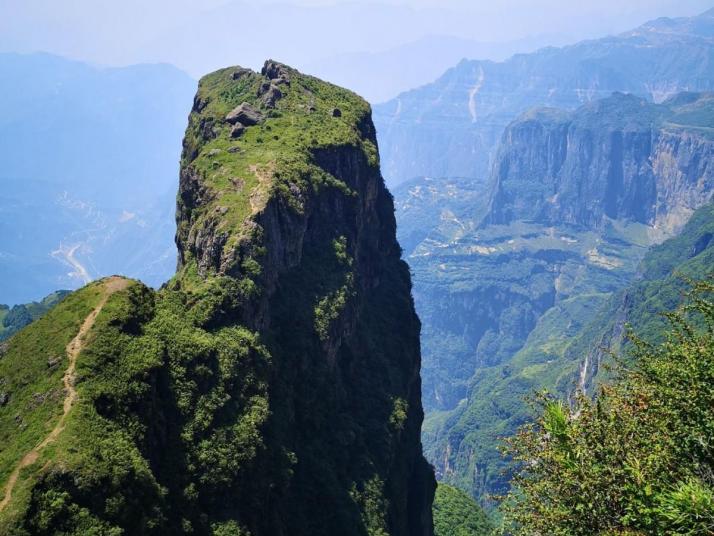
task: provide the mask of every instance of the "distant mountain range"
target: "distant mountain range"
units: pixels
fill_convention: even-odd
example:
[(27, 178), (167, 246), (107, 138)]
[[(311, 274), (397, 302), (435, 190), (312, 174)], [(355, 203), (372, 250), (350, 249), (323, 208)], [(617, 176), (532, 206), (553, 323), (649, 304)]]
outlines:
[(385, 180), (392, 186), (419, 176), (442, 177), (451, 176), (484, 178), (488, 176), (500, 138), (507, 124), (520, 114), (533, 107), (546, 106), (572, 109), (593, 100), (609, 96), (614, 91), (629, 92), (659, 103), (678, 91), (702, 91), (714, 89), (714, 9), (694, 18), (658, 19), (621, 35), (592, 40), (561, 48), (545, 48), (530, 54), (518, 54), (503, 62), (464, 60), (431, 84), (402, 94), (390, 101), (375, 107), (375, 122), (378, 132)]
[(349, 88), (368, 99), (371, 103), (382, 103), (405, 91), (430, 83), (449, 68), (464, 58), (487, 58), (493, 61), (503, 60), (516, 53), (532, 51), (547, 44), (564, 41), (565, 37), (552, 35), (534, 37), (515, 41), (487, 43), (445, 35), (430, 35), (409, 43), (377, 52), (355, 52), (345, 53), (309, 63), (305, 66), (305, 70)]
[[(658, 13), (673, 12), (689, 13), (705, 0), (656, 0), (624, 3), (618, 8), (579, 3), (576, 9), (552, 2), (520, 2), (517, 8), (509, 9), (507, 22), (497, 20), (501, 5), (458, 0), (446, 2), (396, 2), (389, 0), (307, 2), (303, 0), (266, 0), (258, 2), (245, 0), (156, 0), (149, 2), (98, 3), (91, 0), (75, 0), (61, 5), (43, 0), (0, 3), (0, 51), (46, 51), (92, 63), (117, 66), (168, 61), (196, 78), (223, 65), (238, 63), (245, 67), (258, 68), (266, 57), (288, 62), (314, 75), (340, 83), (374, 103), (383, 102), (401, 92), (429, 83), (463, 58), (500, 61), (517, 52), (530, 52), (545, 45), (564, 45), (580, 39), (622, 31)], [(72, 39), (66, 37), (67, 28), (72, 28)], [(98, 20), (112, 22), (97, 25)]]
[(44, 54), (25, 55), (1, 54), (0, 59), (0, 139), (1, 178), (0, 197), (0, 303), (21, 303), (37, 299), (59, 288), (74, 288), (90, 279), (122, 271), (156, 286), (162, 283), (175, 269), (174, 227), (171, 222), (175, 204), (173, 188), (178, 171), (180, 143), (195, 83), (190, 77), (169, 65), (144, 65), (119, 69), (102, 69)]
[[(394, 189), (399, 239), (414, 275), (414, 297), (422, 323), (424, 426), (424, 449), (440, 480), (454, 484), (488, 504), (490, 495), (508, 489), (499, 442), (532, 417), (523, 399), (544, 388), (568, 397), (579, 387), (590, 392), (603, 377), (604, 347), (622, 348), (625, 321), (655, 336), (658, 312), (676, 307), (683, 285), (675, 274), (682, 269), (690, 278), (707, 276), (710, 253), (711, 200), (714, 190), (714, 86), (714, 13), (713, 9), (697, 17), (655, 20), (622, 35), (518, 55), (504, 62), (463, 61), (435, 82), (374, 108), (384, 174)], [(659, 258), (677, 249), (677, 258)]]

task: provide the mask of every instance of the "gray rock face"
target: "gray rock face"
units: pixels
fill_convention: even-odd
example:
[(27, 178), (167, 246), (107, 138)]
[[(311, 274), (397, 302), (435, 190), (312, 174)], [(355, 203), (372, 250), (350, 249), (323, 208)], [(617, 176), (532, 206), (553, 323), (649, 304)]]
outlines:
[(248, 103), (244, 102), (229, 113), (225, 118), (226, 122), (233, 124), (240, 123), (245, 126), (250, 126), (258, 124), (264, 117), (262, 113)]
[(483, 224), (507, 224), (518, 219), (548, 224), (573, 224), (591, 228), (598, 227), (606, 219), (623, 219), (657, 227), (670, 232), (684, 224), (691, 213), (711, 199), (714, 192), (714, 143), (698, 125), (714, 105), (711, 94), (701, 94), (683, 106), (677, 99), (662, 105), (654, 105), (631, 95), (616, 94), (611, 97), (585, 106), (570, 114), (546, 109), (527, 114), (506, 128), (491, 179), (494, 185), (489, 210)]
[(283, 97), (283, 93), (275, 83), (271, 83), (265, 82), (261, 87), (258, 94), (265, 106), (269, 108), (274, 108), (277, 101)]
[(267, 60), (262, 69), (261, 74), (277, 84), (285, 83), (290, 84), (290, 68), (284, 64), (271, 60)]

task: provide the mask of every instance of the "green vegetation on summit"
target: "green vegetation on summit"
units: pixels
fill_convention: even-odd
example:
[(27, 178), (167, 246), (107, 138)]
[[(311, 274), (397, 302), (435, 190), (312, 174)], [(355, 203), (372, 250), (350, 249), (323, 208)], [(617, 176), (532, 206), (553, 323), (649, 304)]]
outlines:
[[(396, 240), (392, 200), (381, 179), (369, 106), (356, 95), (269, 60), (260, 74), (236, 67), (215, 72), (201, 80), (184, 142), (177, 215), (180, 272), (157, 293), (137, 282), (109, 296), (85, 337), (76, 364), (77, 398), (58, 437), (21, 470), (7, 507), (0, 512), (0, 530), (10, 534), (130, 534), (281, 535), (430, 536), (434, 475), (421, 455), (421, 424), (419, 326), (411, 298), (409, 273)], [(0, 409), (0, 431), (7, 440), (1, 451), (0, 484), (56, 422), (61, 410), (63, 364), (48, 368), (48, 359), (61, 353), (101, 296), (101, 282), (70, 295), (42, 319), (11, 338), (0, 365), (27, 376), (9, 383), (9, 403)], [(25, 355), (33, 355), (34, 368), (18, 367)]]

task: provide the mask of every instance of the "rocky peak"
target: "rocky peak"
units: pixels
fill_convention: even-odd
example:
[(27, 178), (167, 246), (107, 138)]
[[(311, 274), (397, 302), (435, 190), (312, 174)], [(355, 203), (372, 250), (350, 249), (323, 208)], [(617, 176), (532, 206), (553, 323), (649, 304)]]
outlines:
[[(35, 471), (22, 471), (22, 493), (13, 494), (10, 521), (0, 508), (0, 525), (17, 534), (250, 534), (254, 536), (366, 535), (433, 536), (431, 508), (435, 485), (433, 472), (422, 456), (420, 430), (422, 421), (419, 325), (412, 300), (410, 275), (397, 242), (392, 199), (382, 180), (369, 105), (355, 94), (273, 62), (260, 74), (233, 66), (201, 79), (184, 140), (177, 208), (178, 274), (158, 292), (133, 281), (111, 297), (103, 294), (101, 282), (74, 293), (45, 318), (29, 327), (28, 337), (14, 338), (0, 361), (0, 377), (10, 377), (0, 409), (0, 435), (11, 443), (7, 452), (19, 454), (41, 441), (34, 435), (18, 435), (18, 425), (6, 418), (22, 411), (27, 422), (44, 423), (58, 413), (56, 406), (27, 409), (35, 384), (48, 385), (46, 373), (54, 374), (59, 386), (63, 374), (37, 340), (63, 351), (88, 311), (97, 322), (79, 357), (82, 361), (75, 408), (61, 439)], [(271, 104), (261, 91), (266, 83), (279, 87), (282, 97)], [(5, 476), (23, 458), (0, 460)], [(32, 366), (23, 370), (24, 355), (32, 356)], [(62, 508), (47, 507), (62, 496)]]
[(285, 83), (289, 84), (291, 72), (295, 71), (286, 65), (272, 60), (267, 60), (262, 69), (261, 74), (267, 78), (272, 82), (279, 84)]
[[(348, 191), (367, 185), (358, 183), (367, 179), (367, 175), (340, 177), (324, 170), (315, 155), (330, 154), (339, 159), (351, 154), (351, 165), (377, 171), (370, 181), (369, 191), (377, 191), (378, 173), (376, 143), (368, 104), (350, 92), (312, 78), (274, 61), (267, 61), (260, 75), (241, 68), (224, 69), (201, 79), (184, 143), (177, 217), (178, 225), (179, 269), (183, 270), (190, 263), (203, 278), (210, 273), (236, 274), (245, 272), (244, 261), (255, 256), (255, 240), (269, 241), (273, 237), (264, 235), (263, 218), (279, 205), (289, 206), (299, 211), (309, 208), (310, 191), (328, 185)], [(289, 265), (300, 258), (286, 252), (283, 259), (274, 259), (282, 265)], [(266, 83), (279, 90), (280, 98), (270, 89), (264, 91)], [(334, 114), (335, 109), (341, 109), (341, 115)], [(291, 233), (292, 228), (280, 231)]]
[[(329, 441), (337, 441), (362, 460), (347, 472), (361, 475), (367, 462), (380, 477), (363, 484), (376, 487), (354, 493), (385, 497), (388, 516), (378, 522), (393, 535), (430, 535), (433, 476), (422, 456), (419, 435), (422, 416), (420, 389), (419, 325), (411, 300), (408, 268), (400, 258), (392, 200), (380, 173), (374, 126), (369, 105), (355, 94), (269, 60), (259, 74), (233, 67), (210, 74), (200, 81), (196, 100), (206, 104), (192, 110), (185, 139), (178, 200), (176, 241), (179, 249), (179, 272), (171, 288), (198, 295), (211, 288), (212, 300), (201, 300), (201, 321), (208, 329), (238, 323), (265, 336), (271, 346), (277, 368), (295, 378), (280, 387), (279, 399), (289, 406), (275, 411), (295, 420), (295, 429), (289, 427), (289, 442), (310, 442), (300, 427), (315, 417), (315, 409), (303, 413), (306, 386), (319, 382), (333, 402), (324, 408), (325, 418), (363, 422), (362, 432), (346, 423)], [(388, 432), (390, 425), (365, 422), (373, 417), (347, 411), (374, 397), (383, 400), (372, 407), (375, 412), (386, 403), (399, 423), (397, 433)], [(384, 371), (384, 385), (368, 396), (361, 378), (380, 376)], [(384, 435), (386, 449), (365, 447), (363, 433)], [(388, 301), (399, 314), (376, 314)], [(380, 316), (378, 334), (371, 319)], [(330, 463), (328, 454), (321, 464)]]

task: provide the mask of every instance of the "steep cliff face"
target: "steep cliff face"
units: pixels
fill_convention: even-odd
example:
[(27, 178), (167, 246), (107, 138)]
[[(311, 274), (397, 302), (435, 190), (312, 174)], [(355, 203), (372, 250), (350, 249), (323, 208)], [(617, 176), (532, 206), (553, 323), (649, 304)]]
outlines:
[[(678, 233), (693, 211), (706, 204), (714, 192), (712, 177), (711, 94), (683, 93), (658, 105), (630, 95), (618, 94), (571, 112), (553, 109), (534, 110), (521, 117), (505, 132), (491, 184), (493, 194), (484, 207), (477, 195), (463, 186), (466, 180), (430, 179), (414, 180), (395, 190), (401, 239), (422, 238), (410, 248), (408, 260), (414, 275), (414, 296), (422, 323), (424, 405), (427, 409), (423, 437), (426, 453), (440, 480), (455, 484), (482, 500), (509, 488), (498, 447), (501, 439), (532, 417), (523, 399), (544, 388), (567, 396), (580, 384), (589, 389), (604, 354), (601, 345), (620, 340), (629, 319), (627, 297), (619, 294), (638, 277), (641, 261), (650, 247)], [(432, 199), (443, 200), (438, 211), (431, 208)], [(601, 324), (592, 323), (596, 313)]]
[(494, 188), (489, 211), (484, 220), (485, 224), (507, 224), (518, 219), (548, 224), (570, 224), (593, 228), (601, 226), (605, 218), (629, 220), (651, 226), (670, 233), (682, 226), (693, 211), (709, 201), (714, 193), (714, 169), (711, 165), (714, 143), (707, 122), (714, 108), (712, 94), (684, 94), (659, 106), (633, 96), (617, 93), (611, 97), (585, 106), (570, 114), (548, 110), (533, 111), (510, 125), (505, 133), (493, 173)]
[[(177, 214), (178, 274), (156, 295), (137, 283), (111, 297), (97, 321), (99, 327), (78, 360), (85, 368), (79, 390), (75, 429), (63, 432), (68, 449), (75, 448), (77, 429), (117, 434), (94, 446), (95, 456), (106, 457), (121, 439), (125, 452), (114, 456), (123, 476), (108, 480), (107, 468), (81, 452), (67, 466), (57, 467), (48, 453), (47, 466), (26, 477), (32, 496), (19, 498), (6, 522), (31, 534), (59, 526), (79, 527), (84, 521), (137, 533), (168, 533), (279, 535), (432, 535), (431, 506), (435, 486), (432, 471), (421, 455), (421, 420), (419, 321), (414, 311), (408, 267), (400, 258), (391, 197), (380, 175), (375, 136), (367, 103), (353, 94), (269, 60), (260, 74), (236, 67), (219, 71), (201, 79), (184, 141)], [(46, 502), (59, 493), (65, 498), (64, 510), (47, 514)], [(126, 486), (137, 490), (129, 501)]]
[(503, 62), (464, 60), (431, 84), (406, 92), (388, 102), (375, 107), (375, 121), (379, 133), (384, 175), (391, 186), (416, 177), (473, 177), (481, 180), (489, 175), (505, 127), (519, 115), (534, 107), (545, 106), (572, 109), (608, 96), (614, 91), (630, 92), (653, 102), (660, 102), (680, 91), (711, 91), (714, 78), (714, 14), (711, 10), (698, 16), (684, 19), (660, 19), (620, 35), (585, 41), (561, 48), (550, 47), (528, 54), (518, 54)]
[(577, 379), (579, 388), (588, 393), (593, 393), (597, 385), (608, 379), (608, 374), (602, 370), (602, 364), (607, 361), (613, 351), (626, 352), (628, 343), (626, 339), (627, 328), (649, 343), (660, 343), (667, 326), (667, 319), (660, 313), (672, 310), (680, 305), (689, 288), (688, 280), (696, 281), (714, 276), (714, 204), (710, 203), (696, 210), (677, 236), (653, 247), (643, 259), (637, 278), (626, 288), (609, 299), (582, 331), (573, 338), (566, 352), (568, 359), (580, 361)]

